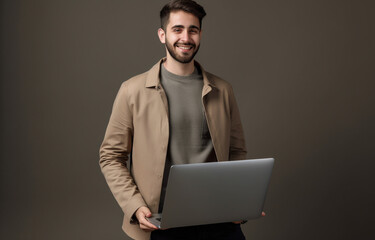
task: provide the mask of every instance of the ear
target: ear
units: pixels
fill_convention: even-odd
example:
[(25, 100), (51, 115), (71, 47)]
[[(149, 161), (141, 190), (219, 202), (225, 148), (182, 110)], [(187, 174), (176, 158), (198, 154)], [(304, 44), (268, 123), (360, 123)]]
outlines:
[(165, 31), (161, 28), (159, 28), (158, 31), (158, 36), (161, 43), (165, 44)]

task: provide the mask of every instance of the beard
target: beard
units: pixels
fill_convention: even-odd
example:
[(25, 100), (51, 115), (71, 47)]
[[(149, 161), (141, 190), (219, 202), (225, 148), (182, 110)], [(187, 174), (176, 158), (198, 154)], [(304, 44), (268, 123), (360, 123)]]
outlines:
[(167, 39), (165, 44), (167, 49), (167, 50), (172, 57), (174, 59), (178, 62), (185, 64), (190, 63), (194, 58), (199, 49), (200, 45), (196, 46), (195, 44), (191, 43), (183, 44), (185, 45), (189, 45), (193, 47), (194, 51), (191, 53), (182, 53), (182, 55), (179, 54), (176, 49), (177, 47), (177, 43), (176, 43), (172, 45)]

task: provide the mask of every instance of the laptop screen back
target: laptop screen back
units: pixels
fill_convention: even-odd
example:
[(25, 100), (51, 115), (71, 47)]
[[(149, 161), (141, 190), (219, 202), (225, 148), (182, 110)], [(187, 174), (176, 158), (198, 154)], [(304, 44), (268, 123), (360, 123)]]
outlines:
[(175, 165), (171, 167), (163, 210), (161, 227), (166, 228), (217, 223), (246, 220), (260, 217), (262, 212), (268, 186), (274, 162), (273, 158), (261, 159), (204, 163), (193, 164)]

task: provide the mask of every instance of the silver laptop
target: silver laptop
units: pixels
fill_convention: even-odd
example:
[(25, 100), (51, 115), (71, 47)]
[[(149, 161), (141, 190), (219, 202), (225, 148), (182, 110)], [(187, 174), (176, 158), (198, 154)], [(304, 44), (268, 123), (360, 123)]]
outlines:
[(209, 224), (254, 219), (261, 216), (274, 162), (273, 158), (260, 159), (232, 161), (190, 164), (176, 165), (171, 166), (166, 192), (162, 214), (154, 214), (148, 220), (160, 229), (187, 226)]

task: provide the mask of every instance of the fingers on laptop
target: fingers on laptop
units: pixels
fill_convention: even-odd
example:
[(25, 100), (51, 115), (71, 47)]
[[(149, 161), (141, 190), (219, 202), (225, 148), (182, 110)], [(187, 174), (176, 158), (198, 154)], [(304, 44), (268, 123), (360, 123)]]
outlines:
[(146, 218), (147, 217), (151, 217), (151, 211), (146, 207), (140, 207), (136, 212), (136, 216), (137, 218), (141, 229), (145, 231), (152, 231), (157, 229), (157, 227), (150, 223)]
[(157, 227), (152, 224), (145, 218), (143, 219), (141, 220), (143, 221), (139, 221), (140, 225), (140, 228), (145, 231), (152, 231), (158, 229)]

